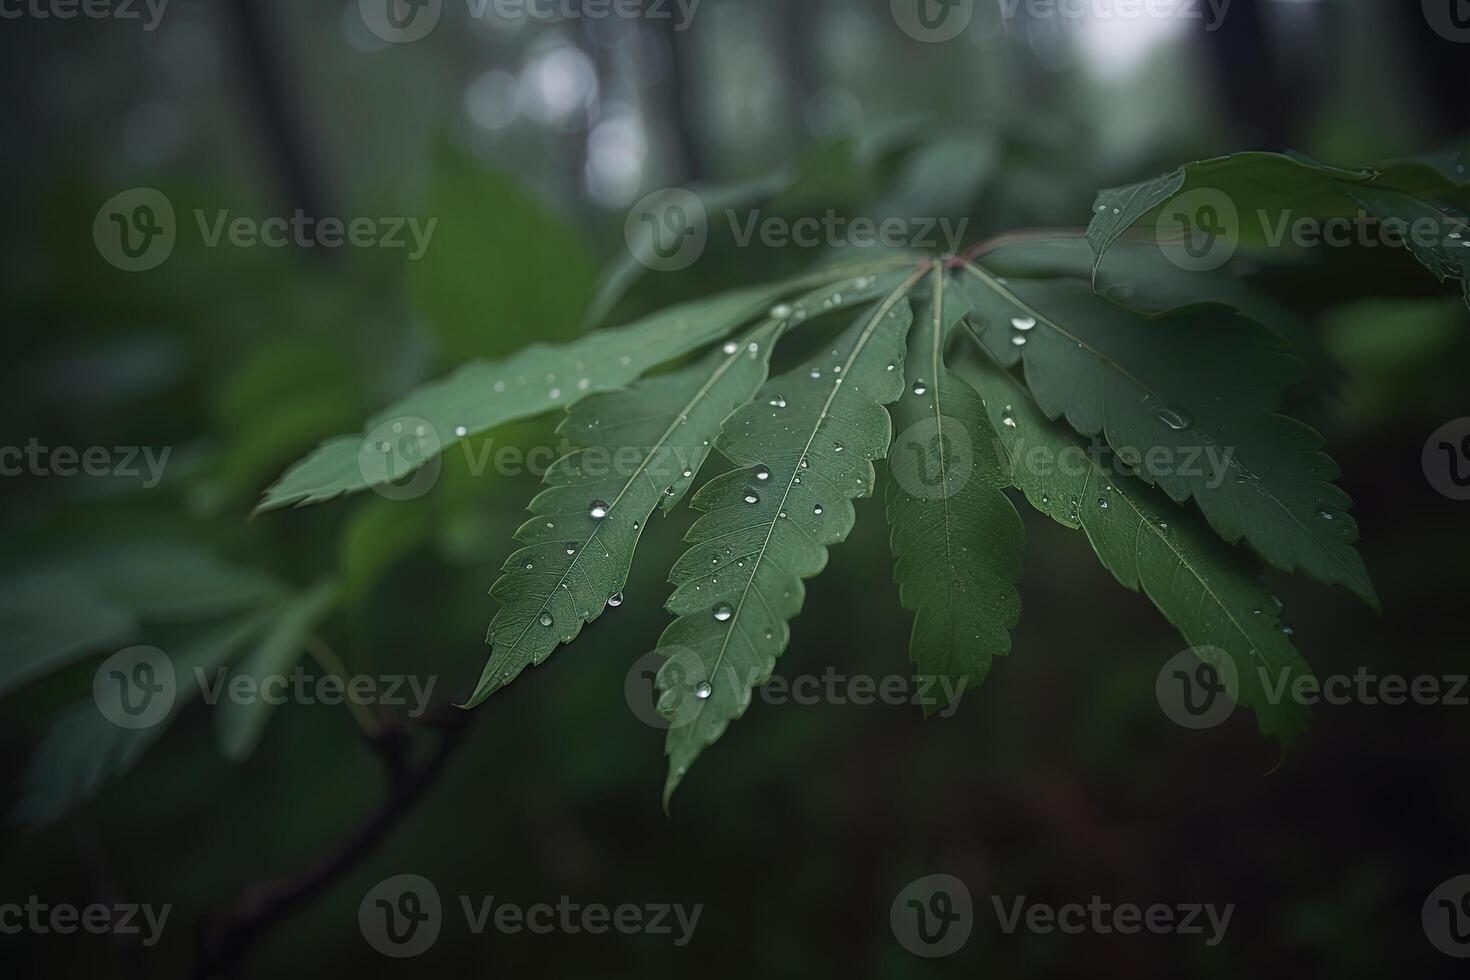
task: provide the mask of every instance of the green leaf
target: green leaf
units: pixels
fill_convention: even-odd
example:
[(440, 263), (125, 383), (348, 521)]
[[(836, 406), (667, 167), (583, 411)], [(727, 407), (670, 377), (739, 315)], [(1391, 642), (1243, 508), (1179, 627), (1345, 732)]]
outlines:
[(0, 629), (6, 634), (9, 653), (0, 660), (0, 697), (97, 652), (123, 644), (138, 635), (143, 623), (188, 623), (259, 607), (281, 596), (285, 585), (265, 573), (228, 563), (198, 549), (172, 543), (136, 540), (54, 557), (29, 573), (9, 577), (0, 589)]
[[(286, 600), (275, 610), (269, 626), (258, 647), (235, 667), (232, 675), (252, 677), (257, 691), (267, 678), (286, 674), (306, 651), (310, 636), (317, 626), (333, 610), (338, 598), (338, 589), (333, 582), (323, 582)], [(239, 702), (226, 698), (216, 705), (215, 718), (217, 737), (223, 754), (230, 759), (240, 762), (253, 752), (275, 707), (267, 698), (258, 696), (246, 702)]]
[(981, 344), (1005, 367), (1023, 360), (1028, 387), (1048, 418), (1064, 417), (1080, 434), (1103, 436), (1146, 482), (1159, 484), (1177, 503), (1194, 497), (1214, 530), (1232, 544), (1244, 538), (1265, 560), (1286, 572), (1300, 570), (1322, 582), (1344, 585), (1376, 608), (1377, 599), (1362, 561), (1352, 545), (1358, 538), (1348, 496), (1334, 484), (1339, 469), (1322, 451), (1322, 437), (1306, 425), (1276, 413), (1283, 392), (1300, 379), (1302, 366), (1268, 330), (1222, 306), (1200, 305), (1153, 317), (1138, 316), (1098, 297), (1077, 281), (1009, 281), (1004, 284), (978, 265), (966, 266)]
[(717, 340), (760, 315), (781, 298), (817, 285), (870, 274), (912, 262), (908, 257), (893, 257), (831, 267), (798, 279), (739, 290), (662, 310), (625, 327), (597, 331), (563, 346), (533, 345), (499, 362), (469, 362), (444, 380), (425, 386), (371, 420), (364, 434), (329, 439), (267, 490), (256, 511), (316, 503), (401, 480), (461, 440), (514, 420), (529, 418), (575, 402), (588, 391), (622, 387), (654, 367)]
[[(897, 435), (890, 453), (886, 499), (896, 580), (904, 607), (916, 613), (909, 649), (925, 690), (956, 698), (966, 688), (980, 685), (988, 674), (994, 657), (1010, 650), (1009, 630), (1020, 620), (1019, 582), (1025, 533), (1019, 517), (1003, 489), (1010, 485), (1008, 468), (996, 451), (995, 436), (978, 393), (945, 366), (943, 352), (953, 328), (969, 309), (960, 290), (947, 286), (945, 273), (935, 270), (932, 299), (910, 331), (905, 368), (905, 394), (889, 408)], [(936, 700), (923, 706), (927, 715), (945, 705)]]
[(789, 640), (788, 621), (800, 611), (804, 595), (802, 580), (819, 572), (827, 562), (827, 547), (844, 540), (856, 520), (851, 499), (872, 493), (874, 475), (872, 461), (887, 455), (892, 429), (883, 405), (900, 397), (903, 381), (904, 338), (912, 317), (906, 297), (923, 272), (921, 267), (834, 343), (832, 354), (824, 352), (798, 368), (767, 383), (755, 400), (727, 420), (717, 445), (738, 468), (710, 480), (693, 498), (693, 508), (704, 512), (685, 537), (692, 545), (669, 573), (675, 589), (665, 608), (678, 617), (661, 636), (658, 650), (668, 659), (658, 674), (659, 710), (671, 719), (666, 746), (670, 768), (664, 791), (665, 806), (695, 757), (749, 707), (752, 687), (765, 682)]
[(1092, 452), (1065, 428), (1048, 420), (1013, 377), (973, 354), (956, 362), (956, 369), (979, 390), (1011, 462), (1011, 479), (1035, 508), (1067, 527), (1083, 529), (1103, 565), (1127, 588), (1143, 591), (1192, 647), (1217, 647), (1229, 654), (1238, 678), (1237, 702), (1255, 710), (1260, 730), (1287, 743), (1309, 723), (1307, 707), (1289, 697), (1272, 699), (1268, 691), (1291, 690), (1292, 681), (1311, 672), (1279, 623), (1280, 605), (1258, 580), (1245, 555), (1218, 542), (1193, 511), (1172, 505), (1156, 491), (1114, 469), (1114, 459)]
[(0, 658), (0, 698), (8, 695), (22, 687), (106, 647), (122, 643), (135, 634), (139, 624), (130, 606), (100, 592), (82, 576), (65, 569), (49, 568), (26, 575), (11, 577), (0, 586), (0, 629), (6, 637), (6, 654)]
[(76, 703), (58, 715), (42, 739), (21, 777), (19, 799), (10, 817), (13, 823), (30, 826), (53, 822), (92, 797), (136, 766), (145, 752), (201, 690), (195, 681), (196, 671), (210, 672), (227, 662), (268, 627), (271, 613), (258, 611), (216, 627), (191, 642), (170, 658), (174, 669), (175, 693), (170, 713), (159, 723), (143, 728), (127, 729), (111, 722), (92, 699)]
[[(1186, 305), (1209, 302), (1232, 307), (1278, 334), (1308, 365), (1314, 378), (1324, 382), (1336, 382), (1340, 375), (1307, 322), (1250, 284), (1248, 280), (1221, 269), (1185, 272), (1169, 255), (1178, 248), (1156, 243), (1140, 244), (1124, 241), (1112, 246), (1107, 267), (1098, 271), (1094, 291), (1116, 304), (1140, 313), (1159, 314)], [(1016, 241), (999, 247), (985, 257), (984, 267), (998, 278), (1072, 278), (1086, 282), (1091, 274), (1093, 255), (1085, 239), (1050, 239)]]
[(730, 341), (699, 361), (673, 373), (644, 380), (628, 390), (595, 394), (576, 403), (558, 431), (583, 447), (554, 464), (544, 478), (548, 487), (531, 502), (532, 517), (515, 534), (526, 546), (510, 556), (490, 593), (502, 604), (489, 629), (491, 655), (468, 706), (478, 705), (529, 667), (541, 664), (561, 643), (570, 643), (625, 586), (639, 537), (656, 509), (671, 510), (689, 489), (730, 413), (749, 402), (766, 378), (771, 350), (787, 326), (820, 314), (870, 301), (891, 286), (891, 277), (872, 276), (819, 289), (766, 320), (739, 341)]
[[(1459, 281), (1466, 304), (1470, 307), (1470, 218), (1462, 211), (1426, 201), (1398, 191), (1369, 187), (1355, 190), (1351, 196), (1382, 222), (1403, 222), (1410, 232), (1401, 239), (1411, 253), (1440, 282)], [(1434, 231), (1425, 235), (1415, 232), (1416, 228)]]
[[(1420, 161), (1396, 161), (1377, 168), (1345, 169), (1326, 165), (1297, 154), (1250, 152), (1188, 163), (1167, 174), (1140, 183), (1100, 191), (1086, 235), (1094, 253), (1094, 274), (1113, 243), (1134, 226), (1156, 239), (1177, 232), (1159, 225), (1167, 216), (1166, 203), (1197, 189), (1218, 192), (1235, 208), (1237, 221), (1225, 224), (1243, 245), (1273, 245), (1271, 228), (1281, 220), (1355, 218), (1365, 207), (1380, 218), (1430, 217), (1444, 225), (1444, 236), (1455, 230), (1454, 217), (1444, 215), (1441, 200), (1465, 187), (1436, 166)], [(1420, 260), (1435, 269), (1422, 254)]]

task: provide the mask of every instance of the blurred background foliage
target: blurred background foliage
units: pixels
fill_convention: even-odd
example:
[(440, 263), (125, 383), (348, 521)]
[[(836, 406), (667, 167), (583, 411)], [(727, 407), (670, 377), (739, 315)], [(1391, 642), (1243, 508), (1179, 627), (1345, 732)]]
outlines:
[[(685, 33), (653, 20), (473, 20), (454, 2), (427, 40), (390, 47), (365, 30), (355, 3), (174, 0), (155, 32), (112, 21), (5, 21), (3, 313), (8, 329), (0, 445), (170, 447), (164, 479), (3, 478), (3, 797), (18, 819), (5, 834), (0, 899), (172, 901), (176, 916), (157, 950), (92, 937), (4, 936), (5, 957), (33, 974), (186, 975), (197, 916), (231, 904), (245, 881), (287, 876), (324, 852), (379, 799), (383, 773), (345, 709), (293, 704), (266, 716), (186, 705), (161, 739), (128, 739), (76, 711), (102, 656), (137, 642), (182, 656), (296, 657), (316, 643), (355, 672), (435, 676), (440, 706), (466, 693), (479, 671), (494, 579), (538, 476), (472, 475), (463, 453), (448, 453), (434, 492), (413, 501), (363, 498), (249, 519), (259, 491), (313, 446), (457, 363), (627, 320), (669, 302), (783, 274), (818, 259), (800, 249), (739, 248), (717, 221), (709, 250), (687, 273), (642, 273), (622, 243), (626, 210), (649, 190), (677, 184), (764, 214), (968, 217), (971, 241), (1019, 227), (1082, 225), (1095, 191), (1224, 151), (1291, 148), (1346, 166), (1445, 147), (1467, 130), (1463, 48), (1427, 31), (1417, 6), (1236, 0), (1221, 31), (1177, 21), (1005, 20), (986, 2), (961, 40), (924, 46), (895, 29), (885, 0), (706, 0)], [(1029, 513), (1023, 619), (1010, 657), (946, 720), (895, 707), (756, 705), (689, 777), (667, 819), (659, 809), (662, 737), (624, 703), (625, 672), (656, 640), (686, 511), (647, 534), (624, 604), (483, 709), (440, 782), (378, 849), (266, 937), (245, 965), (247, 976), (309, 975), (329, 970), (533, 970), (542, 975), (770, 975), (1231, 977), (1445, 972), (1419, 929), (1419, 903), (1440, 880), (1468, 869), (1465, 708), (1330, 707), (1283, 761), (1242, 713), (1215, 731), (1181, 734), (1154, 704), (1153, 675), (1183, 641), (1094, 562), (1083, 539)], [(1465, 411), (1465, 308), (1400, 252), (1325, 250), (1239, 268), (1312, 327), (1344, 373), (1335, 389), (1301, 396), (1343, 468), (1385, 610), (1379, 619), (1340, 593), (1272, 574), (1301, 648), (1319, 672), (1463, 672), (1464, 513), (1425, 484), (1418, 458), (1427, 434)], [(445, 896), (494, 894), (510, 901), (704, 902), (690, 948), (651, 936), (473, 936), (454, 924), (422, 960), (396, 965), (369, 950), (355, 925), (360, 896), (382, 877), (424, 873)], [(909, 617), (897, 606), (881, 506), (866, 501), (855, 534), (812, 588), (779, 673), (905, 674)], [(1187, 937), (1000, 935), (988, 895), (1238, 903), (1226, 943), (1212, 950)], [(204, 248), (192, 209), (248, 214), (437, 217), (429, 251)], [(960, 875), (977, 898), (977, 932), (959, 956), (922, 963), (891, 940), (887, 905), (906, 882), (937, 870)], [(103, 201), (134, 185), (160, 188), (181, 216), (178, 247), (159, 270), (127, 275), (103, 262), (90, 240)], [(492, 433), (493, 446), (558, 446), (550, 417)], [(43, 678), (20, 671), (40, 659), (65, 665)]]

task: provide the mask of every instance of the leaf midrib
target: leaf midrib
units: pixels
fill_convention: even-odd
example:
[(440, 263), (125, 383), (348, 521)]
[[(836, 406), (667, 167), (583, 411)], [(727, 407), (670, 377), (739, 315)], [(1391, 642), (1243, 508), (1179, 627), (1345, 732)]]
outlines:
[[(515, 652), (540, 614), (546, 611), (552, 598), (577, 568), (586, 551), (597, 539), (605, 523), (632, 486), (636, 482), (680, 425), (680, 421), (702, 400), (745, 353), (743, 341), (735, 352), (727, 357), (676, 415), (672, 421), (622, 486), (607, 509), (607, 515), (599, 521), (561, 577), (511, 645), (507, 656)], [(780, 321), (768, 320), (746, 335), (746, 339), (757, 335)], [(643, 532), (640, 528), (635, 539), (635, 547)]]
[[(1071, 340), (1101, 362), (1113, 369), (1149, 396), (1166, 402), (1170, 401), (1132, 374), (1125, 367), (1028, 304), (974, 263), (967, 263), (963, 267), (988, 287), (1025, 312), (1061, 335)], [(1264, 480), (1232, 453), (1226, 458), (1226, 465), (1234, 468), (1249, 478), (1248, 482), (1253, 486), (1263, 488), (1260, 495), (1279, 509), (1348, 576), (1348, 580), (1371, 592), (1371, 588), (1354, 571), (1331, 545), (1336, 542), (1320, 536), (1305, 522), (1276, 494), (1264, 492)], [(1198, 497), (1197, 493), (1192, 489), (1189, 496)], [(1219, 446), (1212, 438), (1212, 445)]]
[[(877, 308), (854, 345), (839, 375), (835, 371), (831, 390), (815, 423), (810, 436), (787, 483), (760, 548), (753, 560), (750, 574), (738, 600), (717, 656), (708, 673), (711, 679), (716, 677), (734, 632), (742, 617), (744, 606), (757, 575), (761, 568), (774, 533), (781, 520), (779, 516), (795, 484), (795, 479), (799, 474), (799, 461), (808, 455), (828, 415), (830, 408), (842, 386), (844, 377), (850, 375), (852, 366), (882, 322), (897, 304), (905, 297), (928, 270), (927, 264), (899, 285)], [(703, 712), (707, 699), (697, 709), (696, 719)]]

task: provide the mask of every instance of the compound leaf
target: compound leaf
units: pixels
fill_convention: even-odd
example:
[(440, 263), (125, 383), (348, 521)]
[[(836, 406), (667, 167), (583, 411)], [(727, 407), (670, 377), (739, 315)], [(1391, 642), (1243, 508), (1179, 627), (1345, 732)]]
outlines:
[(671, 720), (665, 747), (670, 767), (664, 790), (665, 805), (695, 757), (749, 707), (752, 687), (766, 681), (789, 640), (788, 620), (798, 614), (804, 599), (803, 581), (825, 567), (828, 546), (843, 541), (856, 521), (851, 500), (873, 491), (873, 460), (886, 456), (891, 438), (891, 423), (882, 406), (900, 397), (903, 381), (904, 338), (912, 317), (906, 297), (924, 270), (914, 273), (838, 339), (832, 350), (767, 383), (755, 400), (727, 420), (717, 445), (738, 468), (711, 480), (692, 500), (702, 514), (685, 537), (692, 545), (669, 574), (676, 589), (665, 607), (678, 617), (661, 636), (658, 651), (668, 658), (658, 673), (659, 711)]
[(1143, 591), (1192, 647), (1225, 650), (1235, 670), (1235, 701), (1254, 710), (1260, 730), (1287, 743), (1307, 726), (1309, 713), (1303, 704), (1281, 695), (1299, 677), (1310, 676), (1310, 670), (1279, 623), (1280, 605), (1260, 583), (1245, 556), (1219, 542), (1193, 511), (1173, 506), (1155, 490), (1115, 469), (1114, 458), (1091, 452), (1062, 426), (1047, 419), (1020, 385), (1003, 370), (973, 354), (957, 362), (956, 369), (978, 389), (1010, 458), (1010, 478), (1034, 507), (1065, 526), (1084, 530), (1102, 564), (1127, 588)]
[[(1166, 205), (1196, 191), (1209, 196), (1199, 198), (1200, 208), (1209, 207), (1212, 232), (1225, 235), (1241, 245), (1278, 245), (1276, 229), (1296, 220), (1355, 219), (1365, 210), (1380, 219), (1431, 220), (1440, 228), (1433, 236), (1436, 244), (1466, 230), (1463, 213), (1445, 206), (1462, 201), (1465, 185), (1462, 169), (1455, 174), (1430, 162), (1417, 160), (1394, 161), (1375, 168), (1346, 169), (1327, 165), (1298, 154), (1249, 152), (1188, 163), (1165, 175), (1132, 185), (1100, 191), (1086, 235), (1094, 254), (1093, 275), (1114, 242), (1134, 227), (1162, 242), (1191, 231), (1195, 220), (1188, 216), (1184, 227), (1173, 227), (1181, 218)], [(1423, 253), (1442, 250), (1412, 239), (1405, 244), (1443, 281), (1447, 276), (1464, 281), (1466, 261), (1452, 247), (1444, 248), (1455, 261), (1433, 261)]]
[(290, 469), (265, 494), (256, 511), (316, 503), (405, 479), (456, 442), (508, 422), (533, 417), (573, 403), (590, 390), (621, 388), (653, 368), (716, 340), (757, 317), (780, 299), (816, 285), (866, 275), (912, 262), (906, 257), (891, 257), (826, 268), (793, 280), (738, 290), (665, 309), (624, 327), (598, 331), (563, 345), (535, 344), (501, 361), (470, 361), (447, 378), (419, 389), (371, 420), (363, 434), (331, 438)]
[(871, 276), (824, 287), (779, 310), (740, 340), (729, 342), (682, 370), (642, 381), (628, 390), (594, 394), (575, 404), (559, 431), (584, 447), (556, 462), (544, 477), (547, 487), (529, 506), (533, 516), (515, 534), (527, 546), (510, 555), (491, 593), (502, 605), (491, 624), (487, 640), (493, 650), (468, 706), (476, 706), (527, 668), (542, 663), (561, 643), (568, 643), (624, 589), (641, 531), (657, 509), (671, 510), (690, 488), (727, 416), (749, 402), (766, 379), (772, 348), (789, 324), (876, 297), (884, 277)]
[(1083, 436), (1103, 435), (1144, 481), (1161, 486), (1177, 503), (1194, 497), (1215, 531), (1232, 544), (1244, 538), (1268, 562), (1288, 573), (1299, 569), (1321, 582), (1344, 585), (1376, 608), (1377, 599), (1361, 558), (1352, 546), (1358, 537), (1347, 494), (1333, 483), (1340, 473), (1323, 451), (1321, 435), (1302, 423), (1275, 413), (1283, 392), (1301, 378), (1302, 365), (1270, 331), (1223, 306), (1199, 305), (1152, 317), (1140, 316), (1102, 299), (1077, 281), (1009, 280), (1005, 283), (973, 263), (966, 267), (980, 343), (1005, 367), (1024, 360), (1026, 384), (1048, 418), (1064, 418)]
[[(921, 689), (957, 698), (966, 687), (979, 685), (988, 674), (994, 656), (1010, 650), (1009, 631), (1020, 619), (1019, 582), (1025, 529), (1004, 490), (1011, 481), (995, 446), (995, 436), (978, 393), (944, 365), (945, 342), (968, 309), (961, 292), (936, 270), (931, 302), (920, 310), (909, 337), (905, 369), (905, 392), (889, 409), (897, 435), (889, 455), (886, 501), (895, 573), (903, 606), (915, 613), (909, 654), (920, 670)], [(933, 698), (923, 706), (926, 714), (945, 706)]]

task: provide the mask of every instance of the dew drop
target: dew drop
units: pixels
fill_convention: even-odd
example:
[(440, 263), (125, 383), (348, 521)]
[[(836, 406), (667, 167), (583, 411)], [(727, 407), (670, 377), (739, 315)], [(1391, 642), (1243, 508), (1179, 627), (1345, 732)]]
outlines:
[(1157, 416), (1168, 428), (1177, 431), (1186, 429), (1192, 424), (1192, 418), (1185, 411), (1169, 406), (1165, 406), (1158, 411)]
[(609, 506), (607, 502), (600, 499), (592, 500), (589, 506), (589, 515), (594, 519), (602, 519), (606, 517), (609, 510)]
[(816, 504), (813, 509), (813, 513), (819, 516), (824, 513), (824, 507), (820, 504)]
[(723, 354), (732, 355), (738, 350), (738, 345), (732, 341), (728, 341), (722, 347)]
[(576, 554), (577, 548), (574, 543), (569, 543), (565, 549), (565, 554), (570, 556)]
[(693, 473), (692, 469), (687, 468), (682, 471), (681, 475), (684, 479), (688, 479), (692, 477)]
[(694, 693), (697, 699), (704, 700), (708, 699), (712, 693), (712, 687), (708, 681), (701, 681), (695, 686)]
[(840, 443), (834, 443), (834, 451), (837, 453), (841, 453), (845, 451), (845, 447)]
[(1027, 342), (1027, 337), (1023, 334), (1014, 334), (1011, 338), (1011, 342), (1013, 345), (1018, 347), (1025, 346)]
[(756, 492), (748, 488), (747, 487), (743, 499), (746, 504), (754, 504), (758, 503), (760, 498)]
[(927, 384), (921, 379), (919, 379), (914, 382), (912, 389), (914, 395), (919, 396), (926, 394), (927, 390)]
[(549, 398), (554, 400), (561, 398), (561, 392), (560, 388), (552, 388), (549, 393)]
[(761, 464), (756, 467), (754, 471), (755, 478), (760, 481), (766, 481), (770, 478), (771, 472), (767, 466)]
[(1097, 500), (1097, 506), (1101, 509), (1106, 509), (1110, 506), (1106, 499), (1099, 497)]
[(618, 607), (622, 605), (625, 600), (622, 591), (615, 593), (607, 599), (607, 605), (610, 607)]
[(722, 602), (713, 607), (713, 615), (716, 620), (722, 622), (728, 621), (733, 616), (733, 608), (728, 602)]
[(799, 467), (803, 469), (807, 469), (809, 465), (807, 458), (803, 456), (799, 462)]
[(773, 307), (770, 311), (769, 316), (774, 319), (785, 319), (791, 316), (793, 311), (791, 306), (785, 303), (781, 303)]
[(770, 407), (783, 408), (787, 407), (787, 403), (783, 396), (777, 393), (769, 402)]
[(462, 438), (467, 435), (467, 428), (462, 425), (456, 427), (454, 431), (456, 436)]
[(1319, 513), (1319, 517), (1324, 520), (1330, 521), (1335, 520), (1335, 516), (1331, 513), (1327, 511), (1322, 511)]
[(885, 371), (892, 372), (897, 369), (895, 364), (888, 364)]
[(809, 374), (810, 378), (817, 380), (821, 378), (821, 374), (820, 370), (816, 369), (812, 369)]
[(1028, 316), (1018, 316), (1012, 318), (1011, 323), (1016, 330), (1023, 331), (1028, 331), (1035, 327), (1037, 321), (1034, 317)]
[(546, 627), (550, 627), (553, 622), (552, 616), (547, 612), (543, 611), (540, 615), (538, 620), (541, 626)]

